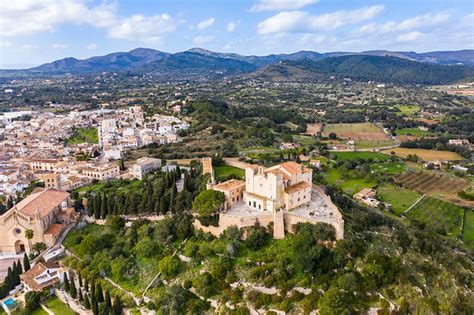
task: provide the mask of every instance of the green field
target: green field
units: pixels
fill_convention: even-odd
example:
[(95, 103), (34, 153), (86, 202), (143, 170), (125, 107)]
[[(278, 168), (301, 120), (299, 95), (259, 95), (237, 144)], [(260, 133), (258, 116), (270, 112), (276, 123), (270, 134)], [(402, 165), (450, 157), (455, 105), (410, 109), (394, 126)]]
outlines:
[(406, 169), (406, 164), (399, 162), (387, 162), (383, 163), (375, 163), (371, 164), (370, 169), (375, 173), (380, 173), (386, 175), (395, 175), (404, 172)]
[(389, 139), (385, 140), (355, 140), (355, 147), (358, 149), (362, 149), (379, 148), (391, 146), (392, 146), (396, 143), (393, 140)]
[(374, 179), (358, 178), (351, 178), (353, 171), (346, 171), (341, 168), (332, 168), (325, 172), (324, 177), (327, 183), (341, 188), (347, 195), (352, 195), (358, 192), (364, 188), (371, 188), (376, 187), (377, 183)]
[(55, 314), (58, 315), (72, 315), (77, 314), (71, 309), (57, 297), (52, 297), (52, 298), (48, 300), (45, 304), (45, 306)]
[(380, 200), (384, 202), (392, 204), (392, 208), (397, 215), (400, 215), (416, 202), (422, 195), (414, 191), (393, 185), (386, 184), (377, 188), (377, 195)]
[(396, 113), (398, 114), (401, 115), (411, 116), (419, 112), (421, 108), (417, 105), (398, 105), (397, 108), (401, 111)]
[(420, 202), (414, 208), (405, 214), (410, 219), (424, 224), (443, 234), (445, 233), (449, 236), (455, 238), (461, 235), (462, 223), (464, 212), (464, 208), (435, 198), (426, 197)]
[(221, 181), (226, 179), (230, 177), (230, 176), (234, 176), (239, 179), (243, 179), (245, 175), (245, 171), (242, 169), (231, 166), (225, 165), (222, 165), (214, 167), (215, 175), (217, 181)]
[(435, 135), (432, 132), (428, 131), (421, 130), (417, 128), (404, 128), (402, 129), (397, 130), (397, 134), (401, 136), (408, 136), (423, 137)]
[(362, 159), (376, 159), (380, 161), (385, 161), (391, 158), (390, 157), (389, 155), (388, 155), (376, 152), (365, 151), (353, 152), (343, 152), (331, 151), (331, 154), (335, 155), (337, 158), (337, 160), (347, 160), (359, 158)]
[(464, 225), (463, 235), (462, 237), (465, 244), (469, 247), (474, 250), (474, 211), (472, 210), (467, 209), (466, 212), (464, 220), (465, 220)]
[(95, 144), (98, 143), (98, 133), (97, 128), (91, 128), (81, 128), (77, 129), (71, 137), (67, 140), (67, 144), (76, 144), (87, 143), (91, 143)]

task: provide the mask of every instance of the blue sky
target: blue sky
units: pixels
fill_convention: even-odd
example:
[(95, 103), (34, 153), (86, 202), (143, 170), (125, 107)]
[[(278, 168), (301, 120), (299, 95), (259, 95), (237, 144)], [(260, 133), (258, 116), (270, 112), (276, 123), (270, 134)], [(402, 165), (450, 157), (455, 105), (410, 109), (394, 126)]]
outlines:
[(273, 53), (287, 53), (302, 50), (311, 50), (320, 52), (337, 51), (359, 51), (377, 49), (423, 51), (474, 49), (474, 1), (470, 0), (392, 0), (368, 1), (350, 0), (216, 0), (204, 1), (192, 0), (118, 1), (74, 0), (5, 0), (0, 3), (0, 68), (32, 66), (70, 56), (80, 59), (120, 51), (126, 51), (139, 47), (147, 47), (169, 52), (183, 51), (195, 47), (201, 47), (215, 51), (262, 55)]

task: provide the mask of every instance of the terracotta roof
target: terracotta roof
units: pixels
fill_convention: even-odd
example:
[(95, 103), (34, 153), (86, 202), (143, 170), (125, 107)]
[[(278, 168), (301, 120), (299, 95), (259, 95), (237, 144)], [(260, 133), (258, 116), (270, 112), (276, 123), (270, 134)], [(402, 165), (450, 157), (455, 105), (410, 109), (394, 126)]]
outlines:
[(278, 165), (285, 170), (289, 173), (292, 174), (298, 174), (303, 173), (310, 172), (310, 170), (302, 165), (299, 164), (295, 162), (289, 161)]
[(310, 188), (311, 188), (311, 184), (310, 184), (307, 182), (299, 182), (299, 183), (289, 186), (285, 189), (285, 192), (291, 194), (295, 192)]
[(53, 224), (43, 233), (46, 234), (50, 234), (56, 237), (60, 234), (64, 227), (64, 225), (62, 224)]
[[(20, 275), (21, 281), (25, 283), (29, 288), (35, 291), (39, 291), (52, 285), (60, 281), (57, 277), (53, 278), (49, 281), (44, 282), (40, 283), (36, 281), (36, 277), (40, 276), (41, 274), (49, 269), (56, 269), (61, 267), (56, 261), (51, 261), (49, 262), (40, 262), (36, 264), (29, 270)], [(56, 275), (57, 271), (52, 271), (49, 275)]]
[(245, 182), (241, 180), (234, 179), (230, 179), (230, 180), (220, 183), (214, 186), (213, 187), (214, 190), (218, 190), (229, 191), (237, 188), (243, 186), (245, 186)]
[(68, 192), (54, 189), (48, 189), (40, 192), (33, 193), (17, 204), (15, 207), (18, 211), (27, 216), (34, 217), (37, 210), (40, 211), (40, 216), (44, 217), (50, 213), (53, 209), (59, 206), (62, 202), (68, 198), (69, 194)]

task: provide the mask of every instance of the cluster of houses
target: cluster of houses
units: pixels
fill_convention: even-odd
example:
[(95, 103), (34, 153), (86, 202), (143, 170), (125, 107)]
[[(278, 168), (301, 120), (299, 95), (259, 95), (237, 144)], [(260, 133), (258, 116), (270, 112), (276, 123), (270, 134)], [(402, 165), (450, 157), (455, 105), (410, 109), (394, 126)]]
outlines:
[[(19, 194), (34, 180), (44, 181), (46, 187), (64, 190), (71, 190), (90, 183), (93, 179), (102, 180), (113, 179), (122, 175), (118, 163), (113, 161), (121, 158), (124, 151), (152, 144), (165, 144), (179, 141), (178, 131), (187, 129), (190, 125), (173, 116), (155, 115), (146, 119), (142, 106), (135, 106), (130, 108), (117, 110), (107, 109), (88, 111), (72, 111), (67, 114), (56, 114), (49, 112), (13, 112), (0, 115), (0, 153), (0, 196), (14, 196)], [(72, 144), (65, 141), (79, 128), (97, 128), (98, 143), (88, 143)], [(156, 169), (156, 162), (140, 160), (127, 176), (139, 178), (150, 169)]]

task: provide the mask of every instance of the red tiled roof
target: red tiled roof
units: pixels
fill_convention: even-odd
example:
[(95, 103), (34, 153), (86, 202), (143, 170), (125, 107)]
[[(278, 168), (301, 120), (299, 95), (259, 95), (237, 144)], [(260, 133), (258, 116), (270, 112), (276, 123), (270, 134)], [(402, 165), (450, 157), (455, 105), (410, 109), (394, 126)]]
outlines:
[(41, 217), (45, 217), (47, 215), (55, 208), (59, 206), (62, 202), (68, 198), (69, 194), (68, 192), (54, 189), (48, 189), (40, 192), (33, 193), (17, 204), (15, 207), (18, 211), (27, 216), (34, 217), (36, 211), (39, 211)]

